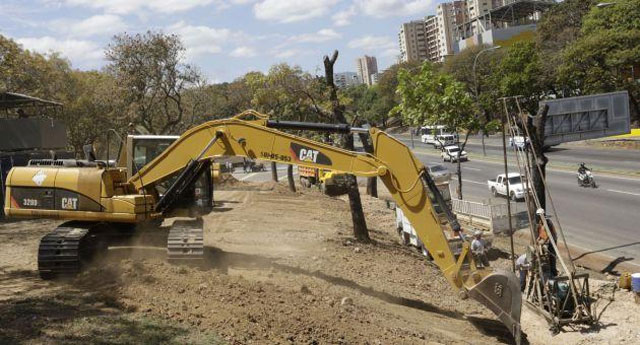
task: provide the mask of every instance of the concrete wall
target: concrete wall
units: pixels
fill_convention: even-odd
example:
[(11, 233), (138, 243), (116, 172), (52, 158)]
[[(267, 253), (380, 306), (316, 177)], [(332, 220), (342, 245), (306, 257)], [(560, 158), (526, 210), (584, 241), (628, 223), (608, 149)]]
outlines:
[(487, 45), (494, 45), (509, 46), (516, 42), (526, 40), (532, 39), (534, 36), (536, 24), (528, 24), (499, 29), (494, 29), (486, 31), (480, 34), (474, 35), (466, 39), (455, 42), (453, 46), (455, 53), (458, 53), (463, 50), (470, 47), (484, 44)]

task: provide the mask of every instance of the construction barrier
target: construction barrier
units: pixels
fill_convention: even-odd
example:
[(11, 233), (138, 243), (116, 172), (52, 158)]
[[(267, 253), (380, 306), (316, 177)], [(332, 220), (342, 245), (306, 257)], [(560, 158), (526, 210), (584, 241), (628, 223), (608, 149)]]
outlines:
[[(509, 230), (509, 221), (507, 204), (489, 204), (464, 200), (452, 199), (452, 210), (457, 215), (460, 220), (465, 221), (475, 226), (483, 226), (488, 228), (494, 233), (501, 233)], [(526, 211), (512, 212), (512, 224), (514, 229), (518, 229), (527, 225), (526, 215)]]

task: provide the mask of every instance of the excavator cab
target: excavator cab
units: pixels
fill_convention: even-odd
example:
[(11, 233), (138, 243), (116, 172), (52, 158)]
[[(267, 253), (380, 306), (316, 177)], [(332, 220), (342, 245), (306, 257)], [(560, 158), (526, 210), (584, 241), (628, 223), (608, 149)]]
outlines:
[[(171, 207), (163, 211), (167, 217), (197, 217), (208, 214), (212, 209), (214, 203), (213, 198), (213, 171), (211, 167), (212, 163), (207, 161), (203, 165), (195, 182), (190, 184), (171, 201)], [(143, 167), (152, 161), (176, 141), (180, 136), (168, 135), (128, 135), (125, 142), (120, 151), (120, 155), (117, 160), (118, 167), (126, 168), (128, 178), (134, 175)], [(178, 174), (160, 183), (155, 184), (154, 188), (159, 198), (163, 197), (178, 178)]]

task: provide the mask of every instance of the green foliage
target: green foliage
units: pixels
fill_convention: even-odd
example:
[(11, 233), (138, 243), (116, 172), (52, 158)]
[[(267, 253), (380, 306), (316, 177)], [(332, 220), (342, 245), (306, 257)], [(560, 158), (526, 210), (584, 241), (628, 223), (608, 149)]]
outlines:
[(59, 99), (64, 93), (65, 85), (69, 80), (69, 76), (71, 69), (69, 62), (65, 59), (61, 58), (58, 53), (53, 53), (46, 55), (47, 56), (25, 50), (12, 40), (0, 35), (0, 90), (14, 92), (23, 93), (47, 99)]
[(542, 16), (540, 23), (538, 24), (536, 33), (538, 46), (544, 50), (559, 51), (578, 38), (582, 25), (583, 18), (589, 11), (594, 6), (601, 1), (597, 0), (564, 0), (554, 6)]
[(367, 123), (374, 126), (385, 127), (389, 112), (396, 104), (391, 97), (382, 93), (382, 90), (379, 85), (368, 87), (365, 85), (357, 85), (340, 90), (341, 102), (346, 108), (347, 113), (353, 118), (357, 117), (359, 123)]
[(318, 80), (308, 73), (303, 72), (299, 66), (290, 66), (284, 63), (272, 66), (267, 75), (257, 72), (246, 74), (245, 79), (253, 95), (251, 103), (254, 108), (262, 112), (269, 114), (274, 118), (292, 120), (311, 121), (324, 114), (322, 109), (328, 105), (323, 95), (324, 91)]
[(617, 0), (614, 5), (604, 8), (593, 7), (584, 18), (580, 37), (563, 51), (563, 63), (559, 70), (559, 80), (583, 94), (624, 90), (628, 90), (631, 100), (632, 110), (640, 122), (640, 87), (632, 72), (640, 67), (640, 10), (640, 0)]
[(500, 92), (504, 97), (513, 96), (524, 96), (521, 100), (525, 109), (531, 114), (536, 114), (539, 100), (545, 97), (548, 92), (541, 77), (541, 64), (536, 43), (529, 41), (514, 43), (507, 51), (500, 64), (501, 73), (500, 88)]
[[(443, 72), (450, 74), (458, 81), (464, 84), (468, 92), (473, 95), (477, 105), (479, 113), (478, 118), (480, 127), (487, 133), (495, 130), (496, 124), (499, 120), (501, 116), (501, 108), (496, 100), (502, 96), (500, 88), (500, 83), (502, 75), (499, 73), (500, 69), (500, 65), (505, 49), (504, 48), (496, 50), (481, 52), (489, 46), (482, 45), (468, 48), (459, 53), (447, 59), (443, 65)], [(475, 61), (476, 62), (475, 75), (473, 67)]]
[(157, 32), (148, 31), (144, 34), (130, 35), (126, 33), (114, 36), (105, 53), (109, 65), (105, 68), (117, 81), (120, 91), (119, 95), (126, 101), (128, 113), (132, 121), (140, 129), (152, 134), (180, 133), (187, 127), (183, 121), (186, 115), (182, 97), (185, 90), (197, 84), (201, 79), (199, 72), (192, 66), (182, 63), (185, 48), (177, 35), (168, 35)]
[[(74, 70), (71, 74), (71, 79), (67, 87), (66, 95), (60, 100), (64, 102), (65, 108), (62, 116), (67, 126), (69, 142), (76, 152), (82, 152), (82, 145), (97, 143), (96, 152), (102, 152), (106, 138), (106, 130), (111, 129), (116, 129), (120, 135), (124, 135), (129, 121), (121, 112), (124, 106), (123, 102), (113, 96), (116, 92), (117, 88), (115, 79), (108, 74), (95, 71), (83, 72)], [(112, 152), (117, 149), (117, 143), (113, 142)]]
[(431, 63), (424, 63), (419, 73), (413, 73), (405, 69), (400, 70), (398, 76), (399, 81), (398, 92), (401, 98), (400, 104), (393, 111), (402, 115), (405, 122), (415, 126), (428, 125), (443, 125), (458, 131), (465, 130), (469, 132), (476, 132), (479, 126), (478, 118), (474, 115), (476, 111), (472, 97), (465, 88), (464, 84), (455, 80), (451, 75), (444, 73), (436, 73)]

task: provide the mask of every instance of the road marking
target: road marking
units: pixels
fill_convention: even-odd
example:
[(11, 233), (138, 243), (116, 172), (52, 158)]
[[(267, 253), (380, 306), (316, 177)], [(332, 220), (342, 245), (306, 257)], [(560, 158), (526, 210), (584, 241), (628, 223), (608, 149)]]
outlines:
[(241, 181), (243, 181), (252, 177), (258, 174), (256, 173), (252, 173), (250, 174), (245, 176), (239, 179)]
[(463, 182), (467, 182), (469, 183), (481, 185), (485, 185), (485, 183), (471, 180), (463, 179), (462, 180)]
[(481, 171), (484, 169), (469, 167), (467, 167), (465, 165), (464, 169), (475, 171)]
[(621, 191), (609, 189), (607, 189), (607, 191), (617, 193), (632, 195), (636, 196), (640, 196), (640, 193), (636, 193)]

